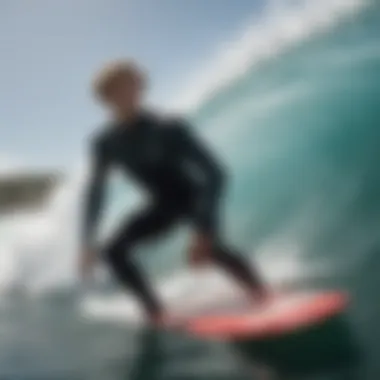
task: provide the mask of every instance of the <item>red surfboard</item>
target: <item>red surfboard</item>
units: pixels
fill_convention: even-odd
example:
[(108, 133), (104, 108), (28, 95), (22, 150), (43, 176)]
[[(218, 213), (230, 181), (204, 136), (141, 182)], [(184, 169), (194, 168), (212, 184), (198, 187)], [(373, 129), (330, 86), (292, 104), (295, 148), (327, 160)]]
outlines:
[(244, 311), (233, 312), (224, 314), (210, 314), (191, 318), (185, 325), (185, 330), (189, 333), (201, 338), (208, 339), (237, 340), (248, 339), (253, 340), (279, 336), (287, 334), (322, 323), (342, 313), (346, 310), (349, 299), (347, 295), (341, 292), (329, 292), (300, 293), (281, 295), (275, 297), (266, 304), (256, 308), (248, 308)]

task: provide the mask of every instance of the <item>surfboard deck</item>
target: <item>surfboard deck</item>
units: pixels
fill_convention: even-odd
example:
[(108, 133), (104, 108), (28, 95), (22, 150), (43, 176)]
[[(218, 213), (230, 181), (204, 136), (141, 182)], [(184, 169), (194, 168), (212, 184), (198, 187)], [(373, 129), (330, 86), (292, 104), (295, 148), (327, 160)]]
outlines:
[(348, 306), (349, 298), (347, 294), (339, 291), (321, 291), (319, 292), (305, 292), (277, 295), (261, 306), (247, 306), (244, 310), (240, 309), (220, 313), (216, 312), (190, 317), (186, 319), (173, 319), (172, 328), (182, 330), (187, 333), (202, 339), (213, 339), (230, 341), (245, 340), (255, 340), (286, 335), (324, 322), (344, 312)]

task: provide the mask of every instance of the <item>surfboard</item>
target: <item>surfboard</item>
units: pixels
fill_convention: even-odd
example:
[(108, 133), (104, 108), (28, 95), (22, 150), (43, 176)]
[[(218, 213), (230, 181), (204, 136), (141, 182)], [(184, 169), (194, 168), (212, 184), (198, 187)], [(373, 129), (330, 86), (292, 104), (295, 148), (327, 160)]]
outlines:
[(277, 295), (263, 305), (255, 307), (249, 307), (245, 310), (241, 310), (222, 313), (211, 313), (191, 318), (187, 320), (183, 327), (187, 333), (203, 339), (214, 339), (230, 341), (247, 340), (257, 340), (286, 335), (320, 324), (344, 312), (348, 306), (349, 298), (347, 294), (337, 291), (323, 291)]

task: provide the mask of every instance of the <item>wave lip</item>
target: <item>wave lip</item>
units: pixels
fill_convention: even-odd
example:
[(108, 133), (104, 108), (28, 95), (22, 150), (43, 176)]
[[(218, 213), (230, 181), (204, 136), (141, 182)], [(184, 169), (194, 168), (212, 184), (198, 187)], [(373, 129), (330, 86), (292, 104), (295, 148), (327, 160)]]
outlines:
[(240, 31), (236, 39), (221, 46), (212, 59), (190, 78), (184, 96), (178, 97), (170, 104), (171, 108), (193, 112), (217, 93), (256, 66), (276, 58), (298, 44), (308, 40), (316, 35), (327, 32), (348, 17), (357, 14), (363, 9), (370, 4), (370, 0), (301, 0), (295, 5), (290, 1), (276, 1), (270, 2), (259, 18), (255, 17), (244, 30)]

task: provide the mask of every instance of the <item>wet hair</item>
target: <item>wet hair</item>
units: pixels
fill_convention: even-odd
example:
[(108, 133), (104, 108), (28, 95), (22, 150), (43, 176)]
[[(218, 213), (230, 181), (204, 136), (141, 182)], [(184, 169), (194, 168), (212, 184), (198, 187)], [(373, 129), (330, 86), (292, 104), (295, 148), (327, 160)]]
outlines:
[(146, 81), (146, 77), (143, 69), (139, 67), (139, 65), (132, 60), (115, 60), (104, 65), (98, 72), (95, 76), (93, 82), (93, 92), (96, 97), (101, 100), (106, 99), (108, 94), (110, 90), (113, 86), (120, 78), (127, 77), (136, 79), (142, 87), (145, 87)]

